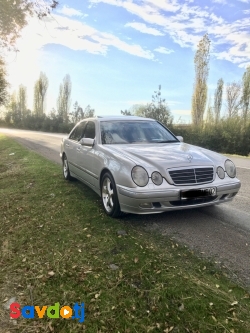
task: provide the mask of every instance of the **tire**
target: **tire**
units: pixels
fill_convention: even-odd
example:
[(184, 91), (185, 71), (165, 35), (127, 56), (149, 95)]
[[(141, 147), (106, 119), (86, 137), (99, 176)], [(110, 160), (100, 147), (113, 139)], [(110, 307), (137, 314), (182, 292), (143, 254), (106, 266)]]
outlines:
[(66, 155), (64, 155), (63, 158), (63, 175), (66, 181), (67, 180), (73, 180), (73, 178), (70, 174), (68, 163), (68, 161)]
[(109, 172), (106, 172), (103, 176), (101, 182), (101, 194), (102, 204), (106, 214), (114, 218), (116, 218), (122, 216), (123, 214), (120, 209), (120, 206), (118, 198), (117, 193), (115, 182), (112, 176)]

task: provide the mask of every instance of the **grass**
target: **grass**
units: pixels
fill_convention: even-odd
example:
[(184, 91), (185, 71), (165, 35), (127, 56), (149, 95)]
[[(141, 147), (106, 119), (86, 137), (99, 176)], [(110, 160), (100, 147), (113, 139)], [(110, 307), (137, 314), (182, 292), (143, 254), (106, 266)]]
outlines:
[[(114, 332), (118, 333), (157, 332), (185, 332), (200, 333), (209, 332), (250, 333), (250, 310), (249, 293), (226, 278), (213, 264), (197, 258), (189, 251), (172, 240), (165, 237), (147, 232), (138, 225), (127, 224), (122, 220), (115, 220), (104, 215), (99, 199), (95, 193), (78, 182), (67, 182), (63, 180), (60, 167), (24, 148), (8, 138), (0, 135), (0, 215), (1, 252), (0, 257), (0, 298), (2, 303), (14, 296), (21, 306), (30, 305), (54, 305), (57, 301), (62, 306), (85, 302), (85, 322), (80, 324), (78, 320), (42, 318), (9, 320), (9, 310), (0, 309), (0, 332), (46, 332), (75, 333), (86, 332), (91, 333)], [(127, 235), (118, 235), (120, 229), (126, 230)], [(117, 265), (116, 271), (110, 268), (111, 264)]]

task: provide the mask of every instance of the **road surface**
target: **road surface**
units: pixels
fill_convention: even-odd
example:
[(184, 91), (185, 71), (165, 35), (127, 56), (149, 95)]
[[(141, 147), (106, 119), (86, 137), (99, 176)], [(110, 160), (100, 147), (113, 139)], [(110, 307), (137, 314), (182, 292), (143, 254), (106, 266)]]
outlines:
[[(222, 266), (226, 267), (232, 278), (241, 284), (250, 288), (250, 158), (231, 156), (230, 157), (237, 166), (237, 174), (242, 183), (242, 186), (239, 193), (232, 202), (210, 207), (188, 210), (170, 212), (154, 215), (129, 215), (124, 218), (128, 223), (140, 225), (148, 230), (154, 230), (175, 239), (176, 241), (186, 245), (201, 256), (208, 258)], [(66, 134), (57, 134), (20, 130), (0, 129), (0, 132), (11, 136), (20, 143), (42, 155), (54, 162), (61, 163), (59, 153), (61, 138)]]

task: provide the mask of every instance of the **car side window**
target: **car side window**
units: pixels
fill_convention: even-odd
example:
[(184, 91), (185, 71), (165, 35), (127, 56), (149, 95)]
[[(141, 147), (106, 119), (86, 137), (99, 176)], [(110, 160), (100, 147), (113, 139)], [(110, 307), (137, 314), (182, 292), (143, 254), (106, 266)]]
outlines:
[(89, 138), (94, 139), (95, 137), (95, 123), (91, 121), (90, 120), (87, 124), (86, 129), (85, 127), (84, 136), (82, 137), (86, 138)]
[(83, 133), (87, 123), (85, 120), (85, 122), (81, 122), (80, 124), (76, 126), (72, 133), (70, 135), (69, 139), (71, 140), (78, 141), (83, 137)]

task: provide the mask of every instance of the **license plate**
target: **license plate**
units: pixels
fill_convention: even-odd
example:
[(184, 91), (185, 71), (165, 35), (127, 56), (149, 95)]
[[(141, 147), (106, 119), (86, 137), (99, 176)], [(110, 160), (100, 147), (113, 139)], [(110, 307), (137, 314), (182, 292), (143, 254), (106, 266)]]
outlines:
[(198, 198), (202, 198), (212, 196), (216, 196), (216, 188), (214, 187), (208, 187), (210, 188), (195, 189), (197, 190), (191, 189), (193, 190), (185, 190), (181, 191), (180, 196), (181, 200), (192, 199)]

